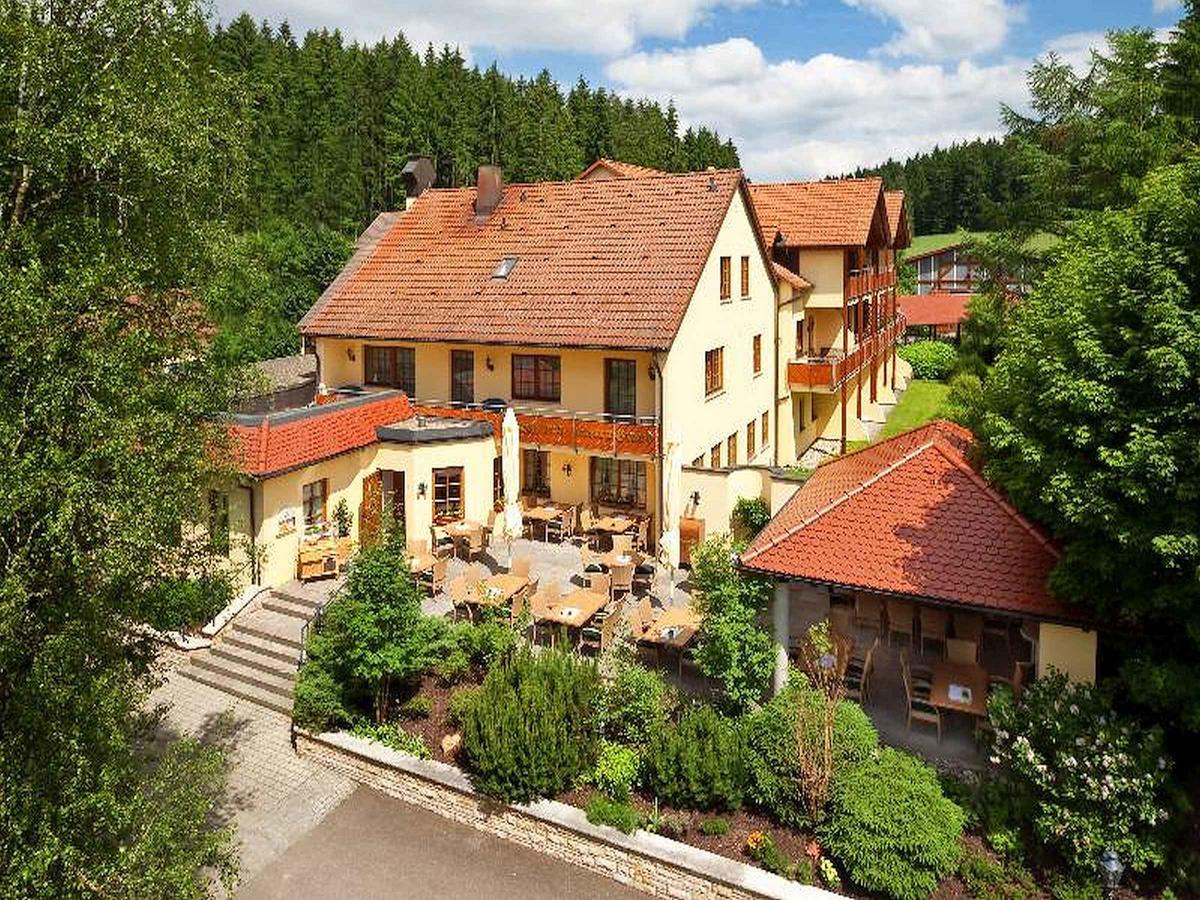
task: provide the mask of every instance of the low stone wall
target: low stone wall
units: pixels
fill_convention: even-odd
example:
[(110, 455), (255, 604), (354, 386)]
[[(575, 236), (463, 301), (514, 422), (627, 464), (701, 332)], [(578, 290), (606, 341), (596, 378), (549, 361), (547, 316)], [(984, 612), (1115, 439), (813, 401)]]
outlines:
[(733, 900), (835, 900), (839, 896), (815, 887), (797, 884), (749, 865), (643, 831), (628, 836), (610, 827), (591, 825), (581, 810), (555, 801), (543, 800), (520, 806), (501, 805), (477, 794), (462, 771), (445, 763), (419, 759), (345, 733), (312, 734), (296, 730), (297, 752), (376, 790), (458, 822), (590, 870), (657, 897)]

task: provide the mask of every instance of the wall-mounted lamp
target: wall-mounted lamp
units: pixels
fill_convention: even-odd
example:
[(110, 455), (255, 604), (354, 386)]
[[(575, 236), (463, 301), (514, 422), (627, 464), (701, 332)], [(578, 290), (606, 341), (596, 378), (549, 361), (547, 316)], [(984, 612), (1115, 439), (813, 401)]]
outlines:
[(356, 355), (353, 346), (348, 346), (346, 350), (347, 355), (349, 362), (354, 362), (356, 359)]
[(417, 493), (418, 498), (425, 498), (427, 491), (427, 487), (426, 483), (422, 482), (418, 484)]
[(495, 366), (492, 358), (489, 353), (485, 358), (485, 364), (486, 368), (490, 371), (494, 371)]
[(573, 470), (572, 464), (568, 462), (563, 464), (561, 470), (566, 477), (570, 478), (572, 474)]
[(651, 363), (648, 368), (648, 376), (650, 381), (655, 381), (657, 376), (657, 370), (654, 363)]
[(699, 506), (701, 498), (700, 492), (697, 490), (693, 491), (690, 498), (694, 506)]

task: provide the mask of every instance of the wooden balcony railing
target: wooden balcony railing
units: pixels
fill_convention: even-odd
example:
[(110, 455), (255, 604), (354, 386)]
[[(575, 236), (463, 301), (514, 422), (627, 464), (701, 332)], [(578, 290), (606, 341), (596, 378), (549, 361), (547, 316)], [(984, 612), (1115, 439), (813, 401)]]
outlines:
[(894, 319), (886, 324), (873, 335), (866, 336), (845, 356), (835, 350), (822, 357), (801, 357), (788, 362), (788, 379), (790, 387), (795, 390), (834, 389), (858, 373), (861, 368), (872, 361), (876, 356), (889, 351), (904, 331), (906, 323), (902, 314), (897, 313)]
[(894, 266), (877, 270), (869, 268), (853, 270), (847, 275), (844, 291), (848, 302), (855, 302), (861, 299), (875, 295), (877, 292), (892, 288), (896, 283), (896, 271)]
[[(603, 414), (574, 412), (556, 409), (540, 409), (515, 407), (522, 446), (544, 446), (606, 454), (656, 457), (659, 452), (659, 424), (656, 417), (616, 417)], [(478, 404), (464, 406), (438, 400), (414, 400), (413, 405), (416, 414), (451, 418), (488, 420), (492, 423), (496, 439), (500, 440), (503, 412), (481, 408)]]

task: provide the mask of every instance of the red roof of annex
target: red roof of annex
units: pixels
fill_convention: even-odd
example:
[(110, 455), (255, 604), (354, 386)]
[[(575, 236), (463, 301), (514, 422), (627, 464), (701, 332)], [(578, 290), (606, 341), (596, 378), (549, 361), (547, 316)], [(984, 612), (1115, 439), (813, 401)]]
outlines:
[(969, 431), (946, 421), (937, 421), (822, 465), (741, 555), (741, 563), (749, 569), (811, 581), (1009, 613), (1072, 621), (1084, 619), (1083, 613), (1051, 596), (1046, 581), (1061, 554), (1055, 544), (986, 482), (968, 460), (973, 438)]
[(236, 465), (241, 473), (258, 477), (270, 476), (318, 462), (377, 442), (377, 427), (403, 421), (414, 414), (406, 394), (394, 391), (385, 391), (359, 398), (260, 416), (241, 416), (228, 428), (234, 445)]
[(909, 326), (920, 325), (956, 325), (966, 320), (968, 312), (968, 304), (973, 294), (964, 293), (932, 292), (924, 295), (899, 295), (896, 299), (897, 307), (904, 315)]

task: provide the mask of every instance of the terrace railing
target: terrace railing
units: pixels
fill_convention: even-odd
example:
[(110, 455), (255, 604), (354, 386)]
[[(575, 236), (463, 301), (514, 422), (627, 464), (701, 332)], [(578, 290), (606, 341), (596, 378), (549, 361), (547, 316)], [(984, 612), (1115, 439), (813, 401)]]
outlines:
[(788, 363), (788, 381), (793, 390), (833, 390), (852, 377), (881, 354), (890, 350), (904, 332), (906, 325), (903, 315), (898, 312), (895, 317), (874, 334), (865, 337), (845, 356), (836, 348), (821, 356), (799, 356)]

